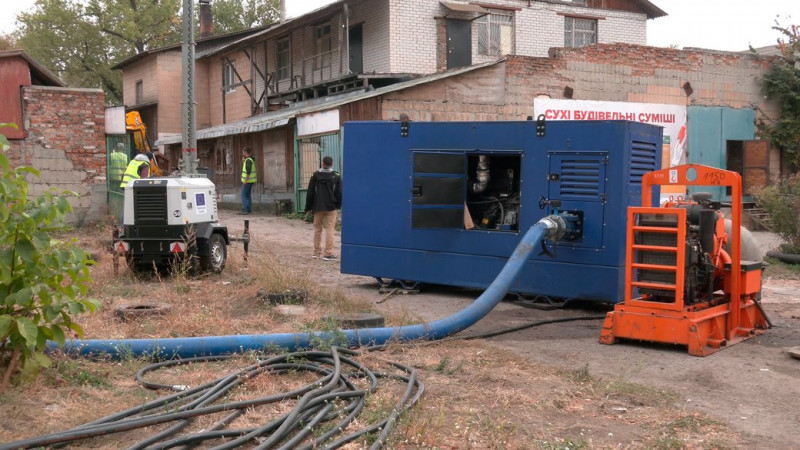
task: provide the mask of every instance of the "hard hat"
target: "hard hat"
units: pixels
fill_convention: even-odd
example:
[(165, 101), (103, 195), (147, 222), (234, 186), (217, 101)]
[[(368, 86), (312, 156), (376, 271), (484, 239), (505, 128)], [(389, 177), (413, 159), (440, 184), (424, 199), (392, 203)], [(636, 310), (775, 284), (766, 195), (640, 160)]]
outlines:
[(134, 160), (138, 161), (147, 162), (149, 163), (149, 160), (147, 156), (143, 154), (137, 154), (134, 158)]

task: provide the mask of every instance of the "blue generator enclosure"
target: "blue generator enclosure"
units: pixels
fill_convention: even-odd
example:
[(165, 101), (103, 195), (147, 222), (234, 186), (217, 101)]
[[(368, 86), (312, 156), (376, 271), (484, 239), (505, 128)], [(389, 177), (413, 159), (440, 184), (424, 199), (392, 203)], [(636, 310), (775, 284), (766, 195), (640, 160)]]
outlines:
[(627, 206), (641, 206), (641, 175), (660, 168), (662, 156), (662, 128), (653, 125), (624, 121), (524, 121), (516, 122), (349, 122), (344, 125), (342, 236), (341, 272), (399, 281), (485, 288), (495, 279), (523, 235), (533, 224), (551, 213), (572, 212), (582, 221), (582, 235), (571, 241), (549, 242), (530, 258), (511, 290), (521, 294), (546, 296), (563, 300), (582, 299), (612, 303), (624, 300), (626, 216)]

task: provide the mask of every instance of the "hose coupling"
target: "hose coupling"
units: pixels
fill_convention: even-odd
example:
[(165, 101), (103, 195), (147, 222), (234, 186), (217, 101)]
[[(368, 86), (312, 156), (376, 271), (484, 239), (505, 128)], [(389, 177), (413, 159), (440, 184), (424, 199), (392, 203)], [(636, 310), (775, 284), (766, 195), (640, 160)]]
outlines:
[(554, 241), (563, 240), (573, 241), (580, 238), (583, 233), (583, 227), (582, 214), (579, 212), (564, 212), (557, 214), (551, 214), (538, 221), (546, 226), (546, 237)]

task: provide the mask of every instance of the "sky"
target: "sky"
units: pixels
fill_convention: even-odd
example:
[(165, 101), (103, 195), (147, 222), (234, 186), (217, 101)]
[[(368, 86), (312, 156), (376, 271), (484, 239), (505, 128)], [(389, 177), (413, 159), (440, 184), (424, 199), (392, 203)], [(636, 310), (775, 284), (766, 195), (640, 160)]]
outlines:
[[(776, 19), (783, 25), (800, 24), (800, 0), (649, 0), (669, 15), (647, 22), (647, 45), (663, 47), (674, 46), (678, 48), (693, 47), (731, 51), (747, 50), (750, 45), (756, 48), (775, 44), (781, 34), (771, 29)], [(0, 33), (9, 33), (15, 29), (14, 20), (18, 12), (31, 10), (35, 0), (5, 0), (0, 17)], [(287, 16), (294, 17), (333, 2), (333, 0), (286, 0)]]

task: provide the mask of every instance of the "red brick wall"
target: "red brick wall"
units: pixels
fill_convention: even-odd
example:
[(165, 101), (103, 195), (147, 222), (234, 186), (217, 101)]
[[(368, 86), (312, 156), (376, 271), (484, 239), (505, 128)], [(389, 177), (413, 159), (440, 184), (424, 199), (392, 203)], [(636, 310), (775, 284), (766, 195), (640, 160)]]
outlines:
[(105, 114), (104, 93), (98, 89), (77, 89), (35, 86), (27, 86), (22, 91), (23, 120), (28, 136), (23, 140), (14, 142), (8, 155), (14, 165), (22, 164), (33, 167), (40, 171), (40, 177), (29, 178), (29, 193), (34, 196), (51, 188), (73, 191), (78, 195), (69, 199), (75, 211), (71, 221), (80, 223), (86, 220), (97, 220), (105, 211), (106, 162), (105, 139)]
[(31, 138), (46, 148), (62, 149), (74, 168), (86, 172), (86, 182), (104, 182), (106, 167), (105, 136), (105, 112), (104, 95), (101, 90), (34, 87), (26, 87), (23, 95), (26, 123)]

